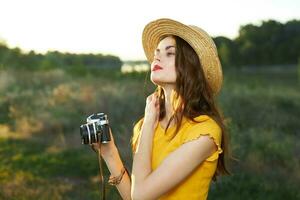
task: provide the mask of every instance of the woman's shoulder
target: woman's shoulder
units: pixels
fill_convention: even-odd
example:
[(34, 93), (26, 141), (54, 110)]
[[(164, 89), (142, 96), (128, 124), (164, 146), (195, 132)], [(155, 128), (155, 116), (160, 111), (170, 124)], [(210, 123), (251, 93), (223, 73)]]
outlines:
[(218, 123), (213, 118), (213, 117), (206, 115), (201, 115), (194, 118), (194, 120), (198, 122), (189, 122), (188, 126), (189, 126), (184, 133), (181, 138), (181, 144), (183, 144), (194, 140), (197, 139), (202, 136), (208, 136), (213, 140), (217, 147), (217, 151), (205, 160), (208, 161), (214, 161), (218, 159), (219, 154), (223, 152), (222, 147), (221, 149), (222, 134), (222, 130)]

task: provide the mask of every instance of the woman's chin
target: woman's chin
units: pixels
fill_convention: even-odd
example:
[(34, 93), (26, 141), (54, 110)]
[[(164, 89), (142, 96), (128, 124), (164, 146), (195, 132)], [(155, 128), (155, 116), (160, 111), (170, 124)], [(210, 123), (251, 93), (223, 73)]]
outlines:
[(165, 87), (172, 85), (176, 85), (175, 84), (171, 84), (163, 81), (155, 80), (157, 81), (152, 80), (152, 82), (153, 84), (164, 88)]
[(163, 83), (159, 80), (155, 79), (151, 79), (151, 81), (153, 84), (161, 86), (162, 84)]

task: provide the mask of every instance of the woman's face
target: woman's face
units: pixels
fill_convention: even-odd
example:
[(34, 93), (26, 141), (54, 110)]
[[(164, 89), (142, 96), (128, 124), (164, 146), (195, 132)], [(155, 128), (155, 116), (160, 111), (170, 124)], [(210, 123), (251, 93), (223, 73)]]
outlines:
[(175, 84), (176, 79), (175, 62), (175, 58), (176, 42), (174, 38), (169, 36), (160, 41), (155, 51), (153, 61), (151, 65), (151, 80), (154, 84), (162, 86), (162, 87), (169, 84)]

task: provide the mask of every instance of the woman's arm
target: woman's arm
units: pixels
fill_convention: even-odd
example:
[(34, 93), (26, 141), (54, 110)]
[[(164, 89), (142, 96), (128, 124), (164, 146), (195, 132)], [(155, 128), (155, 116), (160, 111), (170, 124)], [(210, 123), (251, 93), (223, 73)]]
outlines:
[(133, 157), (132, 178), (132, 189), (131, 194), (133, 199), (136, 199), (139, 195), (140, 191), (144, 190), (143, 189), (143, 182), (146, 178), (151, 172), (152, 171), (151, 166), (152, 146), (154, 130), (153, 126), (149, 126), (147, 122), (144, 122), (141, 129), (141, 133), (140, 137), (137, 142), (137, 147)]
[[(105, 156), (103, 156), (104, 161), (105, 161), (108, 168), (112, 176), (118, 176), (123, 168), (124, 165), (123, 164), (121, 159), (117, 148), (115, 146), (111, 152), (111, 153)], [(129, 175), (126, 173), (124, 173), (123, 177), (120, 183), (117, 185), (116, 186), (123, 200), (130, 200), (131, 198), (131, 183)]]

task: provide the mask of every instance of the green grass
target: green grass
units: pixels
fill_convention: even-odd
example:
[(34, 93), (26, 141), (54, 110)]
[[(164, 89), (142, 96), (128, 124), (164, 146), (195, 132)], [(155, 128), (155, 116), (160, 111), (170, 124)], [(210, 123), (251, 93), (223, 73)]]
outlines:
[[(124, 75), (117, 71), (104, 71), (71, 73), (63, 70), (37, 71), (16, 71), (7, 69), (0, 72), (0, 199), (100, 199), (97, 155), (89, 147), (81, 144), (79, 129), (80, 124), (85, 123), (85, 119), (89, 114), (97, 112), (104, 112), (108, 114), (114, 137), (123, 161), (131, 170), (132, 158), (129, 141), (132, 133), (133, 123), (142, 116), (145, 104), (145, 97), (154, 89), (148, 78), (145, 83), (145, 74), (134, 73)], [(209, 194), (209, 199), (295, 199), (300, 198), (300, 193), (296, 186), (300, 184), (300, 149), (297, 141), (300, 133), (300, 91), (296, 72), (247, 72), (239, 70), (225, 70), (223, 88), (218, 98), (218, 102), (229, 122), (229, 131), (233, 154), (240, 160), (231, 163), (232, 176), (219, 178), (217, 182), (212, 184)], [(106, 185), (108, 199), (121, 199), (116, 188)], [(106, 181), (109, 175), (104, 163), (104, 173)]]

